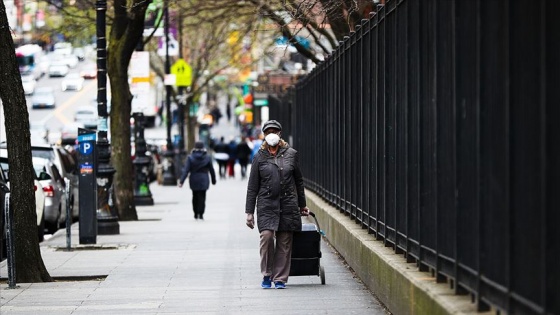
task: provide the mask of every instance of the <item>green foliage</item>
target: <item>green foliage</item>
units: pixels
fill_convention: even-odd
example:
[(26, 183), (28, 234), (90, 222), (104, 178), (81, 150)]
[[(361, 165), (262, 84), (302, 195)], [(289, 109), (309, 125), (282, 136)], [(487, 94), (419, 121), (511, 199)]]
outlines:
[(81, 46), (92, 43), (93, 38), (96, 34), (96, 16), (95, 7), (91, 5), (91, 8), (85, 9), (74, 6), (65, 6), (63, 10), (60, 10), (56, 13), (49, 13), (46, 19), (46, 25), (43, 30), (52, 34), (57, 33), (61, 34), (75, 47)]

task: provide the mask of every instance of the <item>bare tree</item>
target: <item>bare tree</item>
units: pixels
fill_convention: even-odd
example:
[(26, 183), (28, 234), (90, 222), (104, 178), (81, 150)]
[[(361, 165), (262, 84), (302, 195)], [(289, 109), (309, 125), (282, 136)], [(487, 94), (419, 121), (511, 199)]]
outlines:
[(7, 145), (10, 168), (9, 170), (11, 195), (11, 207), (14, 212), (14, 223), (16, 256), (16, 281), (29, 283), (53, 281), (46, 269), (41, 256), (37, 234), (37, 217), (35, 207), (35, 198), (30, 198), (34, 193), (34, 181), (35, 175), (32, 163), (28, 112), (20, 75), (15, 55), (15, 49), (7, 18), (5, 5), (2, 1), (0, 5), (0, 97), (4, 109)]

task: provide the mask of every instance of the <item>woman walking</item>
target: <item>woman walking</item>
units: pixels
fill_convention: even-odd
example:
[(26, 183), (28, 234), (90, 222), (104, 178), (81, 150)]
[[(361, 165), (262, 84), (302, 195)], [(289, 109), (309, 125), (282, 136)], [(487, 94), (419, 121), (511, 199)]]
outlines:
[(216, 183), (216, 178), (215, 173), (210, 156), (208, 155), (203, 143), (199, 141), (195, 143), (194, 148), (189, 156), (183, 169), (181, 178), (178, 186), (182, 187), (185, 180), (189, 176), (189, 185), (193, 194), (192, 202), (195, 219), (203, 219), (203, 215), (205, 211), (205, 206), (206, 192), (209, 188), (209, 173), (214, 186)]
[(271, 288), (273, 281), (276, 289), (284, 289), (290, 272), (292, 248), (293, 232), (300, 231), (302, 225), (300, 216), (305, 216), (309, 213), (305, 198), (302, 173), (299, 166), (297, 151), (290, 147), (288, 143), (280, 138), (282, 128), (279, 122), (271, 120), (264, 124), (262, 130), (265, 136), (265, 140), (253, 160), (249, 177), (246, 201), (247, 226), (253, 230), (255, 222), (254, 218), (255, 206), (257, 213), (257, 223), (260, 234), (260, 252), (261, 260), (260, 267), (263, 278), (261, 288)]

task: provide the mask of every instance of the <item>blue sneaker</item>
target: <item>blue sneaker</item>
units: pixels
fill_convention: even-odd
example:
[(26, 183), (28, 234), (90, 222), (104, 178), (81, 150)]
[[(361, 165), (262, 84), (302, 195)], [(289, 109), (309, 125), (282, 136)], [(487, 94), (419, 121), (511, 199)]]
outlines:
[(265, 276), (264, 275), (263, 280), (261, 284), (261, 287), (267, 289), (272, 287), (272, 283), (271, 278), (270, 276)]
[(276, 281), (275, 284), (275, 288), (278, 289), (285, 289), (286, 286), (284, 285), (286, 284), (280, 281)]

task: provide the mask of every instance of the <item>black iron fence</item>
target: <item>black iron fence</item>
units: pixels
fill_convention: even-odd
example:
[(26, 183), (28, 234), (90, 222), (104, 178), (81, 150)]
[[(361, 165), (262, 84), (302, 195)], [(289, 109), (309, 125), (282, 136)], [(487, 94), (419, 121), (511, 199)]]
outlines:
[(390, 1), (350, 36), (289, 94), (270, 103), (272, 118), (281, 120), (300, 155), (307, 187), (351, 217), (360, 225), (421, 269), (432, 272), (438, 281), (449, 281), (457, 294), (472, 294), (480, 311), (494, 308), (513, 314), (560, 314), (559, 254), (560, 166), (560, 1), (458, 0)]

